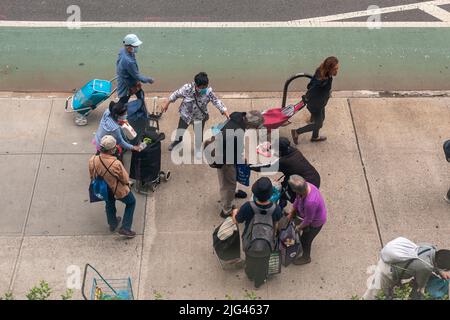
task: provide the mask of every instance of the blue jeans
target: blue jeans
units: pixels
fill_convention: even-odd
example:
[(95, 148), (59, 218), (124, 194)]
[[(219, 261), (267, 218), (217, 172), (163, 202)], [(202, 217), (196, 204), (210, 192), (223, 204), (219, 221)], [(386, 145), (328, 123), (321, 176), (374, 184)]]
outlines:
[[(122, 202), (126, 205), (122, 223), (122, 229), (130, 231), (132, 225), (134, 212), (136, 204), (136, 200), (132, 192), (130, 191), (127, 196), (121, 199), (117, 199)], [(116, 212), (117, 212), (115, 204), (116, 200), (113, 196), (106, 202), (106, 212), (108, 224), (113, 228), (117, 227), (117, 219)]]

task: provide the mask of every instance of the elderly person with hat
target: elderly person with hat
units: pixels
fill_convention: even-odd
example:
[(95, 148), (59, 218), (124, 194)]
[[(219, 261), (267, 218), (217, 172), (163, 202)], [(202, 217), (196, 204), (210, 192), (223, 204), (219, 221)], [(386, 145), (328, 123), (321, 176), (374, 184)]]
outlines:
[(123, 43), (124, 47), (120, 50), (116, 64), (117, 82), (117, 91), (120, 102), (127, 103), (131, 95), (135, 94), (138, 99), (144, 100), (144, 95), (141, 87), (141, 83), (152, 83), (155, 81), (150, 77), (146, 77), (140, 73), (135, 56), (143, 42), (134, 34), (129, 34), (124, 37)]
[(240, 190), (236, 192), (237, 185), (236, 174), (236, 164), (243, 164), (246, 162), (244, 157), (245, 135), (246, 130), (255, 130), (261, 128), (264, 122), (261, 112), (254, 110), (247, 112), (233, 112), (217, 136), (214, 141), (214, 148), (215, 152), (214, 159), (214, 163), (209, 164), (217, 169), (219, 184), (221, 208), (220, 216), (223, 218), (229, 217), (234, 207), (234, 200), (236, 197), (241, 198), (246, 198), (247, 194)]
[[(277, 222), (282, 218), (282, 210), (278, 205), (269, 201), (273, 193), (273, 186), (271, 180), (266, 177), (262, 177), (255, 182), (252, 187), (252, 191), (256, 200), (247, 202), (238, 210), (234, 208), (232, 216), (235, 223), (245, 223), (245, 228), (243, 234), (243, 242), (249, 228), (253, 228), (252, 231), (254, 231), (255, 225), (261, 221), (265, 221), (266, 224), (272, 224), (272, 232), (264, 235), (271, 238), (267, 240), (262, 234), (258, 233), (268, 243), (274, 243), (275, 231), (277, 228)], [(265, 283), (268, 271), (268, 265), (271, 253), (273, 249), (268, 245), (264, 255), (253, 256), (250, 252), (245, 252), (246, 256), (246, 263), (245, 272), (248, 278), (253, 281), (256, 289)], [(265, 215), (271, 215), (268, 217)]]
[(136, 202), (135, 198), (130, 188), (129, 176), (123, 165), (114, 155), (116, 151), (116, 139), (110, 135), (105, 135), (100, 142), (100, 154), (92, 156), (89, 161), (89, 170), (91, 179), (101, 176), (106, 182), (109, 188), (110, 198), (105, 201), (107, 220), (111, 232), (115, 231), (119, 225), (122, 219), (116, 216), (117, 211), (115, 204), (116, 200), (123, 202), (126, 206), (121, 227), (118, 232), (121, 235), (130, 238), (135, 237), (136, 233), (131, 229)]
[(311, 256), (310, 258), (312, 242), (321, 230), (327, 219), (327, 212), (323, 198), (318, 188), (311, 183), (307, 182), (305, 179), (298, 175), (292, 175), (288, 181), (290, 188), (297, 194), (291, 211), (288, 215), (288, 219), (292, 220), (295, 216), (299, 216), (302, 221), (300, 225), (297, 227), (297, 231), (302, 231), (300, 239), (303, 250), (303, 255), (295, 260), (293, 263), (297, 265), (307, 264), (311, 262)]

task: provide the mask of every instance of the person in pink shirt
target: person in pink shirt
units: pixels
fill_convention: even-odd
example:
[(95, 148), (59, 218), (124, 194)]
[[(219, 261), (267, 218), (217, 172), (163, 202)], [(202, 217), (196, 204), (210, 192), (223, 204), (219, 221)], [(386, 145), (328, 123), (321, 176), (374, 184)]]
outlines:
[(313, 240), (318, 234), (326, 222), (327, 216), (327, 212), (323, 198), (319, 190), (312, 184), (305, 181), (305, 179), (298, 175), (291, 175), (288, 182), (290, 187), (296, 194), (296, 198), (293, 204), (293, 208), (288, 215), (288, 219), (291, 220), (296, 216), (300, 217), (301, 224), (297, 226), (297, 231), (302, 231), (300, 239), (303, 249), (303, 255), (297, 258), (293, 263), (297, 265), (303, 265), (311, 262), (311, 248)]

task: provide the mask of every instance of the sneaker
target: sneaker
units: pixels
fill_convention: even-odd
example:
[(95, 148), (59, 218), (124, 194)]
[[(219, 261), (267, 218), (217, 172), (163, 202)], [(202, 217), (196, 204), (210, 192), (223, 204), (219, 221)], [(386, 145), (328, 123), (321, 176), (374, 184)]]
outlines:
[(123, 236), (127, 238), (134, 238), (136, 236), (136, 232), (129, 230), (127, 230), (122, 228), (117, 232), (122, 236)]
[(297, 146), (298, 142), (299, 135), (295, 129), (293, 129), (292, 131), (291, 129), (291, 134), (294, 144), (296, 144)]
[(176, 145), (177, 145), (182, 141), (175, 141), (171, 143), (168, 149), (168, 151), (172, 151)]
[(233, 265), (235, 269), (241, 269), (245, 267), (245, 260), (241, 259), (238, 259), (240, 260), (233, 264)]
[(262, 283), (258, 284), (256, 284), (256, 281), (254, 285), (255, 290), (258, 290), (261, 286), (265, 284), (267, 280), (265, 279)]
[(238, 190), (235, 194), (235, 198), (243, 199), (247, 198), (247, 193), (242, 190)]
[(115, 231), (120, 223), (122, 219), (121, 217), (117, 217), (116, 220), (117, 218), (116, 222), (117, 221), (116, 225), (114, 227), (110, 225), (109, 230), (110, 228), (110, 232), (115, 232)]
[(221, 218), (225, 219), (231, 216), (231, 212), (227, 214), (228, 213), (226, 213), (222, 210), (221, 209), (220, 216)]
[(309, 264), (311, 262), (311, 258), (309, 257), (303, 257), (303, 256), (293, 261), (293, 264), (296, 265), (302, 265)]
[(311, 138), (311, 142), (319, 142), (327, 140), (326, 136), (320, 136), (316, 138)]
[(196, 152), (195, 150), (195, 158), (197, 159), (201, 159), (203, 158), (203, 154), (201, 150), (197, 150)]

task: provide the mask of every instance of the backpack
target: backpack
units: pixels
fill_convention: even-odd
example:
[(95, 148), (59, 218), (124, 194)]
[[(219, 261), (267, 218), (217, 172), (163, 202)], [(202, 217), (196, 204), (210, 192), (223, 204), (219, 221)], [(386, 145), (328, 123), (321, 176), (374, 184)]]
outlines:
[[(274, 231), (274, 225), (272, 216), (276, 208), (274, 203), (269, 209), (265, 210), (258, 207), (255, 202), (251, 201), (250, 204), (251, 208), (254, 213), (254, 216), (248, 226), (243, 236), (243, 249), (246, 254), (252, 257), (268, 257), (275, 248)], [(266, 214), (260, 212), (264, 210)]]
[(384, 247), (381, 252), (381, 258), (385, 263), (390, 264), (408, 261), (409, 260), (418, 258), (418, 246), (411, 241), (403, 237), (399, 237), (387, 243)]
[[(95, 178), (91, 180), (91, 182), (89, 186), (89, 190), (90, 202), (108, 201), (110, 197), (110, 189), (107, 183), (104, 179), (103, 176), (98, 175), (95, 165), (95, 161), (93, 161), (94, 170), (95, 174)], [(101, 156), (98, 156), (103, 165), (109, 173), (110, 173), (109, 169), (115, 161), (115, 159), (112, 164), (108, 167), (106, 167), (100, 157)], [(117, 190), (117, 186), (116, 184), (116, 188)], [(116, 178), (119, 180), (117, 177)]]
[(447, 161), (450, 162), (450, 140), (448, 140), (444, 142), (443, 147), (445, 155)]
[(92, 179), (89, 188), (90, 200), (91, 204), (93, 202), (105, 201), (109, 200), (109, 192), (108, 188), (109, 188), (105, 180), (100, 176), (95, 177), (97, 178)]

